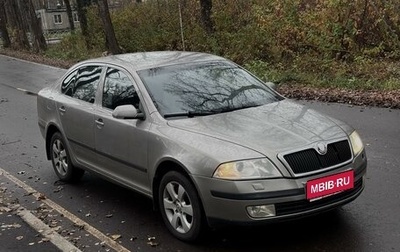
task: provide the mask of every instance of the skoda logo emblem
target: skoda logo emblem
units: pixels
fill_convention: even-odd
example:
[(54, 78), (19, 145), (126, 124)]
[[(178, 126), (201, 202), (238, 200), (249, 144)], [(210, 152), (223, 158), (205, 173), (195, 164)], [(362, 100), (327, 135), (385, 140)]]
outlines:
[(320, 142), (316, 144), (316, 148), (315, 148), (317, 152), (321, 155), (325, 155), (327, 153), (328, 147), (327, 149), (327, 144), (323, 142)]

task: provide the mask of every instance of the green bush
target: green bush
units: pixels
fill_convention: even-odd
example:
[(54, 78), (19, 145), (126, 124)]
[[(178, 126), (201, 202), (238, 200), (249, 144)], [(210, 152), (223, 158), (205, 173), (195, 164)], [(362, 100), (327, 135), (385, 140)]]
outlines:
[(59, 43), (49, 46), (45, 54), (46, 56), (59, 59), (68, 60), (72, 59), (75, 60), (82, 60), (87, 58), (90, 56), (86, 48), (85, 41), (81, 34), (76, 33), (65, 36)]

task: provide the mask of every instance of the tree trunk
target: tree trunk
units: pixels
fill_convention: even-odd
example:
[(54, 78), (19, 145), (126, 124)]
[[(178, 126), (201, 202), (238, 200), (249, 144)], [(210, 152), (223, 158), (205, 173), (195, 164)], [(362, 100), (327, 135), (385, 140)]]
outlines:
[(30, 46), (26, 31), (24, 24), (25, 24), (23, 19), (22, 18), (21, 12), (17, 1), (13, 0), (5, 0), (5, 7), (7, 19), (8, 22), (7, 22), (10, 26), (15, 32), (15, 37), (13, 42), (12, 45), (15, 49), (22, 49), (29, 50)]
[(78, 16), (79, 19), (81, 32), (83, 37), (84, 37), (87, 49), (89, 49), (91, 48), (89, 39), (88, 24), (87, 20), (85, 0), (76, 0)]
[(106, 40), (106, 48), (113, 54), (117, 54), (121, 53), (121, 50), (119, 46), (116, 38), (115, 33), (111, 20), (107, 0), (100, 0), (97, 2), (99, 7), (99, 12), (103, 25), (103, 29), (105, 34)]
[(73, 17), (72, 10), (70, 2), (70, 0), (64, 0), (65, 6), (66, 6), (66, 10), (68, 17), (70, 28), (70, 29), (72, 33), (75, 29)]
[(29, 27), (32, 37), (33, 50), (36, 52), (43, 51), (45, 51), (47, 47), (46, 41), (44, 37), (41, 25), (36, 15), (32, 1), (33, 0), (19, 0), (21, 12), (23, 13), (25, 17), (26, 23)]
[(200, 0), (201, 14), (201, 22), (206, 33), (210, 35), (211, 34), (215, 32), (214, 24), (211, 18), (212, 10), (212, 0)]
[(0, 31), (3, 43), (3, 47), (5, 48), (9, 48), (11, 46), (11, 42), (9, 36), (7, 28), (7, 22), (6, 17), (5, 4), (4, 0), (0, 0)]

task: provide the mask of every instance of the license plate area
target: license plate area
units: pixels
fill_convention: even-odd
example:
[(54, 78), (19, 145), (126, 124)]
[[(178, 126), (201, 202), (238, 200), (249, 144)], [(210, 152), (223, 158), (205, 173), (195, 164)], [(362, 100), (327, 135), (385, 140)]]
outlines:
[(320, 178), (307, 181), (306, 186), (306, 196), (309, 201), (313, 201), (333, 195), (346, 190), (354, 188), (354, 171), (352, 170), (347, 171), (328, 176)]

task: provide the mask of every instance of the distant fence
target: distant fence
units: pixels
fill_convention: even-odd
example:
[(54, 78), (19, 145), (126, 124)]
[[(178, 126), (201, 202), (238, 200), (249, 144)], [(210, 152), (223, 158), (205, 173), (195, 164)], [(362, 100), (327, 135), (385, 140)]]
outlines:
[(48, 30), (43, 32), (47, 44), (52, 44), (60, 42), (62, 39), (64, 37), (70, 33), (70, 30), (68, 29), (64, 30)]

